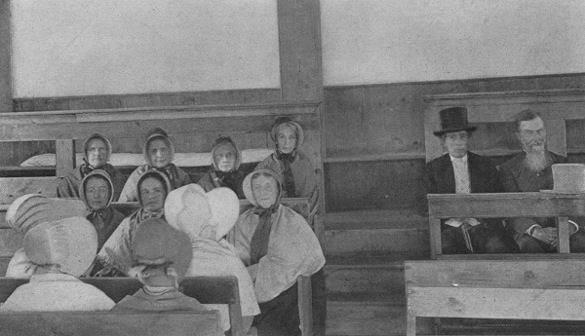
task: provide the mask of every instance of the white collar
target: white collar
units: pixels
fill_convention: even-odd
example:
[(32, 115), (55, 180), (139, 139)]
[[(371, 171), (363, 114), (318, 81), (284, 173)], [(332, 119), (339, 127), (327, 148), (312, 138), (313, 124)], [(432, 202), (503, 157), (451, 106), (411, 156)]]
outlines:
[(449, 155), (451, 162), (460, 162), (467, 163), (468, 161), (468, 156), (466, 153), (463, 157), (459, 158), (456, 158), (452, 156), (449, 154)]

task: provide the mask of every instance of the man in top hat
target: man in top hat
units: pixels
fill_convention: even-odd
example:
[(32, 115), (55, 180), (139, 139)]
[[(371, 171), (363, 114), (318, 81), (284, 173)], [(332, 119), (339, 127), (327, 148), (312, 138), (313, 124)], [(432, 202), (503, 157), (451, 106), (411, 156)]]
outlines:
[[(451, 107), (440, 111), (441, 129), (433, 133), (439, 138), (447, 153), (429, 162), (426, 171), (427, 193), (456, 193), (460, 194), (479, 193), (496, 193), (502, 191), (496, 167), (491, 160), (468, 151), (468, 142), (471, 135), (477, 128), (468, 124), (467, 109), (463, 107)], [(444, 254), (465, 253), (510, 253), (515, 251), (514, 243), (505, 237), (502, 223), (499, 219), (481, 220), (473, 218), (452, 218), (441, 223), (442, 250)]]
[[(527, 109), (520, 112), (514, 116), (516, 136), (522, 146), (523, 151), (501, 165), (499, 171), (505, 192), (536, 192), (546, 189), (553, 189), (552, 164), (566, 162), (567, 158), (546, 150), (546, 129), (542, 117), (535, 111)], [(536, 253), (555, 252), (557, 244), (556, 224), (554, 218), (513, 218), (508, 224), (506, 228), (507, 233), (514, 238), (522, 253)], [(571, 252), (585, 252), (585, 233), (576, 225), (570, 225), (571, 234), (570, 245)]]

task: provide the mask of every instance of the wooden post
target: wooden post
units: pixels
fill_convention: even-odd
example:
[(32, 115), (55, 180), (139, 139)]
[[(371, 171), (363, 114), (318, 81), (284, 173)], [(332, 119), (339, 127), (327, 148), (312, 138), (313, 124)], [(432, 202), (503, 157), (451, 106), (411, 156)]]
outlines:
[(56, 176), (60, 177), (64, 176), (71, 170), (75, 167), (75, 139), (56, 139)]
[[(320, 5), (319, 0), (277, 0), (277, 8), (279, 35), (281, 95), (282, 102), (310, 100), (323, 102), (323, 84), (321, 38)], [(323, 165), (322, 160), (325, 156), (325, 145), (322, 134), (322, 103), (317, 108), (319, 123), (316, 134), (316, 139), (307, 144), (311, 147), (308, 152), (312, 158), (317, 158), (316, 166), (323, 171)], [(322, 176), (319, 181), (320, 189), (320, 213), (324, 213), (325, 207), (325, 187), (324, 180)]]
[(431, 259), (437, 259), (442, 253), (441, 229), (441, 223), (440, 219), (434, 218), (429, 216), (429, 229), (430, 233), (431, 251)]
[(10, 0), (0, 0), (0, 112), (9, 112), (13, 111), (12, 90), (11, 59), (11, 43)]
[(297, 280), (298, 301), (298, 305), (302, 336), (313, 336), (313, 322), (312, 299), (312, 285), (310, 276), (299, 276)]
[(557, 225), (557, 236), (558, 242), (557, 249), (558, 253), (570, 253), (569, 232), (569, 228), (568, 217), (559, 217)]

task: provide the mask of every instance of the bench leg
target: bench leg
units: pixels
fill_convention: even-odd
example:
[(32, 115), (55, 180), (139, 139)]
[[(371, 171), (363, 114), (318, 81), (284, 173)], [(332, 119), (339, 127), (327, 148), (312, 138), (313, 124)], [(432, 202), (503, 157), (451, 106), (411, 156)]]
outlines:
[(416, 317), (415, 313), (411, 310), (407, 310), (407, 321), (406, 336), (416, 336)]

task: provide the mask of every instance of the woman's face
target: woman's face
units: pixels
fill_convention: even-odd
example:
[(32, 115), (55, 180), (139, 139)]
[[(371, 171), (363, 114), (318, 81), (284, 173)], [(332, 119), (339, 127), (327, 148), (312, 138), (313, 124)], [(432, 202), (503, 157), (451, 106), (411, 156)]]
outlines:
[(142, 204), (142, 208), (149, 211), (154, 211), (163, 208), (165, 199), (166, 197), (166, 193), (162, 182), (157, 179), (152, 177), (148, 177), (141, 183), (139, 192), (140, 192)]
[(99, 210), (104, 209), (107, 205), (111, 195), (110, 192), (110, 187), (108, 183), (103, 179), (99, 177), (93, 177), (86, 180), (85, 190), (85, 194), (87, 202), (88, 207), (93, 210)]
[(277, 134), (277, 143), (278, 149), (284, 153), (290, 153), (295, 149), (297, 141), (297, 137), (294, 129), (287, 125), (283, 125), (279, 127)]
[(254, 197), (259, 206), (265, 209), (269, 208), (275, 204), (278, 196), (278, 187), (277, 182), (274, 177), (270, 176), (259, 175), (252, 180), (252, 189)]
[(152, 164), (155, 168), (162, 168), (166, 166), (171, 163), (171, 149), (167, 145), (165, 141), (161, 139), (154, 139), (149, 142), (148, 149), (148, 153), (150, 160)]
[(96, 168), (100, 168), (106, 165), (108, 158), (108, 152), (107, 147), (103, 140), (98, 138), (93, 138), (95, 139), (90, 140), (87, 147), (87, 152), (86, 154), (88, 162), (92, 167)]
[(216, 147), (214, 151), (214, 160), (218, 169), (222, 172), (229, 172), (235, 169), (235, 164), (237, 155), (236, 150), (231, 144), (221, 144)]

